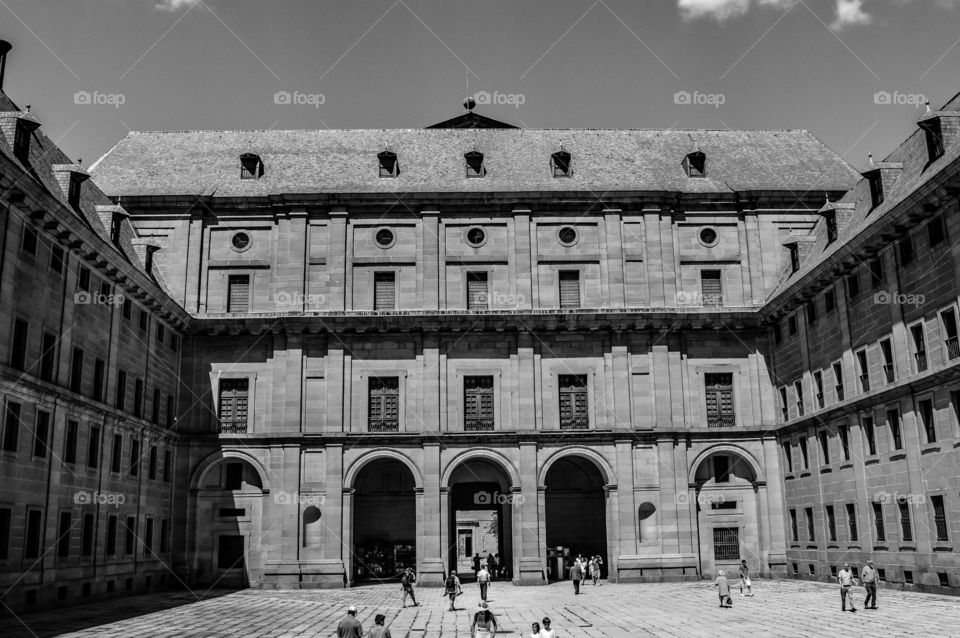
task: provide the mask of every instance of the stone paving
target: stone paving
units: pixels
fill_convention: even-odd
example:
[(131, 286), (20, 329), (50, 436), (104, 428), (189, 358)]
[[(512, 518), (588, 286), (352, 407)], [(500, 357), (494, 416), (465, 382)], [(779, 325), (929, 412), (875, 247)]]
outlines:
[[(857, 588), (858, 613), (840, 612), (838, 587), (813, 582), (756, 580), (753, 598), (742, 598), (735, 589), (732, 609), (721, 609), (712, 583), (638, 584), (588, 586), (575, 598), (570, 583), (559, 583), (544, 587), (516, 587), (509, 584), (494, 584), (489, 597), (503, 636), (529, 636), (530, 623), (549, 614), (558, 637), (717, 636), (788, 636), (792, 637), (857, 636), (960, 636), (960, 598), (880, 589), (878, 610), (862, 610), (863, 588)], [(470, 620), (480, 598), (474, 585), (466, 583), (455, 612), (449, 612), (439, 589), (417, 590), (422, 606), (400, 609), (400, 589), (394, 585), (373, 585), (344, 590), (250, 590), (208, 593), (200, 599), (187, 592), (163, 593), (120, 599), (0, 620), (0, 636), (7, 638), (59, 636), (110, 637), (280, 637), (335, 636), (337, 622), (349, 604), (357, 604), (365, 630), (373, 626), (374, 614), (385, 613), (393, 638), (469, 637)]]

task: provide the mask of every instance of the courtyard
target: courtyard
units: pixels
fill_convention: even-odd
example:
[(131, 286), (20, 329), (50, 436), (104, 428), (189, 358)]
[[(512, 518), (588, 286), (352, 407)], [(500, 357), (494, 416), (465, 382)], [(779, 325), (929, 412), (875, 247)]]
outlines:
[[(757, 581), (754, 598), (741, 598), (735, 589), (733, 609), (720, 609), (711, 582), (587, 586), (576, 598), (568, 581), (543, 587), (518, 587), (508, 584), (493, 584), (489, 598), (491, 609), (498, 615), (500, 635), (529, 636), (530, 623), (548, 615), (559, 637), (711, 636), (722, 635), (816, 637), (831, 635), (854, 636), (960, 636), (960, 611), (957, 598), (884, 589), (879, 592), (879, 610), (862, 610), (863, 588), (856, 588), (857, 613), (841, 613), (837, 587), (809, 581)], [(393, 638), (469, 637), (470, 620), (480, 598), (474, 586), (466, 583), (455, 612), (450, 612), (439, 588), (425, 588), (418, 591), (421, 606), (401, 609), (399, 585), (375, 585), (336, 590), (258, 590), (160, 593), (0, 619), (0, 634), (6, 638), (62, 636), (132, 637), (151, 636), (182, 636), (279, 637), (335, 636), (337, 623), (349, 605), (356, 605), (365, 630), (372, 627), (375, 614), (384, 613)]]

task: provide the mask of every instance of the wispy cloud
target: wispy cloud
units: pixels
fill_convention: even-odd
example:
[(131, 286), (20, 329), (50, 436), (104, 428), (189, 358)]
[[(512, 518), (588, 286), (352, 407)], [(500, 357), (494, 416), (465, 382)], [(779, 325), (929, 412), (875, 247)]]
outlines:
[(196, 5), (201, 0), (155, 0), (154, 7), (159, 10), (166, 11), (176, 11)]
[(683, 19), (690, 20), (705, 18), (710, 18), (722, 22), (732, 18), (738, 17), (748, 12), (753, 6), (787, 9), (799, 0), (678, 0), (678, 5)]
[(863, 0), (837, 0), (836, 15), (834, 21), (830, 24), (830, 28), (835, 31), (840, 31), (850, 26), (871, 24), (873, 18), (863, 10)]

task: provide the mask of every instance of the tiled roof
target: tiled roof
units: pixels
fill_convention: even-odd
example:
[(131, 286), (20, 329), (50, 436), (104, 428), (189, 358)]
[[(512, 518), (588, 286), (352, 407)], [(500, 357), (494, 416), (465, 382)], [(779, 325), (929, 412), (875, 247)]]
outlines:
[[(90, 168), (96, 183), (111, 196), (215, 195), (219, 197), (247, 197), (283, 193), (357, 193), (428, 192), (645, 191), (707, 193), (759, 190), (793, 191), (799, 195), (811, 190), (845, 191), (860, 177), (845, 161), (806, 131), (721, 131), (554, 129), (436, 129), (140, 132), (130, 133)], [(239, 155), (250, 151), (261, 156), (266, 170), (259, 180), (240, 180)], [(707, 178), (688, 178), (680, 165), (686, 155), (698, 147), (706, 153)], [(572, 178), (553, 178), (549, 165), (550, 155), (561, 146), (572, 154)], [(400, 174), (396, 179), (378, 177), (377, 153), (388, 147), (398, 155)], [(466, 178), (463, 154), (475, 148), (485, 154), (486, 178)]]

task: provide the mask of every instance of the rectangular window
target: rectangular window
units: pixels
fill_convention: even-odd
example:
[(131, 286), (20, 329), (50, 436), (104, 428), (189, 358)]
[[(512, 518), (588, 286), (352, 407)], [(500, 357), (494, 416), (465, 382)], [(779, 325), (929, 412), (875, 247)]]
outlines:
[(719, 270), (701, 270), (701, 290), (703, 305), (708, 306), (723, 306), (722, 272)]
[(70, 377), (70, 390), (76, 393), (80, 393), (82, 389), (84, 352), (82, 348), (74, 347), (72, 351)]
[(706, 404), (707, 427), (732, 427), (736, 425), (733, 398), (733, 375), (729, 373), (706, 373), (704, 377)]
[(958, 341), (958, 332), (956, 315), (953, 309), (949, 309), (941, 313), (941, 317), (944, 331), (944, 341), (947, 351), (947, 357), (951, 360), (960, 357), (960, 341)]
[(54, 376), (56, 359), (56, 350), (57, 338), (55, 334), (45, 332), (42, 336), (41, 352), (40, 379), (50, 382), (54, 380)]
[(148, 516), (145, 520), (145, 528), (143, 540), (143, 551), (144, 555), (152, 554), (153, 548), (154, 519)]
[(172, 395), (168, 395), (166, 403), (166, 417), (165, 422), (168, 429), (173, 427), (175, 415), (174, 400)]
[(870, 174), (867, 180), (869, 185), (871, 198), (872, 207), (875, 208), (881, 204), (884, 200), (884, 191), (882, 178), (882, 174), (878, 171)]
[(807, 537), (810, 542), (815, 542), (815, 529), (813, 513), (813, 508), (805, 508), (805, 516), (807, 531)]
[(97, 401), (103, 402), (105, 398), (105, 362), (101, 359), (97, 358), (95, 361), (93, 384), (93, 398)]
[(559, 284), (559, 302), (560, 308), (579, 308), (581, 303), (580, 300), (580, 275), (579, 271), (571, 270), (566, 270), (558, 272)]
[(100, 287), (99, 291), (101, 297), (105, 299), (111, 295), (112, 291), (111, 285), (109, 281), (103, 278), (100, 282)]
[(927, 229), (928, 239), (930, 247), (935, 247), (944, 242), (946, 238), (946, 229), (944, 220), (941, 214), (939, 215), (928, 222)]
[(51, 253), (49, 265), (50, 270), (60, 274), (63, 272), (65, 254), (63, 248), (56, 244), (51, 245)]
[(138, 326), (141, 331), (146, 332), (148, 331), (149, 321), (149, 314), (147, 310), (140, 308), (138, 316)]
[(249, 396), (249, 379), (221, 379), (219, 386), (219, 399), (218, 403), (219, 429), (220, 433), (246, 433), (248, 428)]
[(789, 256), (790, 260), (791, 272), (793, 273), (797, 272), (800, 268), (800, 261), (799, 248), (796, 243), (788, 244)]
[(852, 503), (848, 503), (846, 506), (846, 511), (848, 524), (849, 542), (858, 542), (858, 527), (856, 510), (856, 506)]
[(489, 308), (488, 293), (488, 274), (485, 272), (466, 272), (467, 296), (467, 306), (468, 310), (484, 310)]
[(243, 464), (241, 463), (231, 462), (226, 464), (224, 472), (224, 489), (229, 490), (237, 490), (241, 489), (243, 480)]
[(845, 424), (839, 426), (838, 431), (843, 457), (845, 461), (849, 461), (851, 458), (851, 453), (849, 443), (849, 426)]
[(838, 402), (844, 400), (844, 389), (842, 365), (842, 362), (834, 362), (832, 366), (835, 382), (835, 389)]
[(903, 446), (900, 423), (900, 418), (899, 411), (895, 409), (887, 411), (887, 416), (893, 442), (894, 450), (902, 450)]
[(860, 288), (859, 273), (854, 272), (846, 278), (848, 297), (852, 299), (858, 296), (860, 292)]
[(27, 517), (26, 532), (24, 542), (24, 558), (29, 559), (35, 559), (39, 558), (43, 532), (42, 525), (42, 511), (33, 509), (27, 511)]
[(869, 268), (871, 280), (871, 287), (874, 288), (878, 287), (883, 284), (885, 279), (883, 263), (881, 258), (877, 258), (869, 261)]
[(87, 463), (88, 467), (95, 468), (99, 466), (100, 448), (100, 442), (101, 430), (99, 426), (91, 426), (90, 430)]
[(126, 520), (125, 531), (124, 554), (129, 555), (133, 554), (135, 549), (136, 529), (136, 517), (127, 517)]
[(24, 226), (23, 229), (21, 247), (24, 253), (31, 255), (36, 255), (38, 246), (38, 235), (36, 230), (28, 226)]
[(838, 227), (835, 212), (832, 211), (825, 214), (825, 218), (827, 234), (827, 241), (828, 245), (837, 240), (838, 236)]
[(805, 406), (803, 392), (802, 382), (798, 380), (794, 382), (794, 387), (796, 402), (797, 414), (802, 417), (805, 413)]
[(837, 542), (837, 535), (835, 514), (834, 505), (827, 505), (825, 508), (827, 517), (828, 535), (828, 540), (831, 542)]
[(856, 358), (858, 363), (859, 377), (862, 392), (868, 392), (870, 389), (870, 384), (868, 362), (866, 349), (862, 349), (856, 353)]
[(948, 526), (944, 501), (943, 495), (936, 495), (931, 497), (937, 541), (944, 542), (949, 540)]
[(165, 450), (163, 456), (163, 482), (171, 483), (172, 475), (172, 454), (170, 450)]
[(0, 561), (9, 559), (9, 550), (11, 534), (12, 512), (10, 508), (0, 508)]
[(157, 475), (158, 457), (158, 450), (156, 446), (151, 446), (150, 449), (148, 459), (148, 478), (151, 480), (156, 480)]
[(14, 323), (12, 339), (10, 365), (15, 369), (21, 371), (26, 371), (26, 364), (29, 329), (29, 325), (27, 321), (15, 318)]
[(50, 413), (45, 411), (38, 410), (36, 416), (36, 422), (34, 434), (34, 438), (33, 457), (46, 458), (50, 433)]
[(180, 336), (174, 333), (171, 333), (170, 338), (170, 347), (173, 352), (177, 352), (180, 347)]
[(895, 373), (893, 359), (892, 343), (890, 339), (885, 339), (880, 342), (881, 351), (883, 359), (883, 373), (886, 383), (893, 383), (895, 379)]
[(155, 337), (158, 345), (163, 345), (165, 341), (165, 327), (163, 323), (158, 322), (156, 328)]
[(714, 560), (721, 561), (736, 561), (740, 559), (740, 551), (738, 535), (738, 528), (713, 528), (714, 552)]
[(796, 335), (798, 331), (798, 324), (797, 319), (795, 314), (788, 317), (788, 332), (790, 336)]
[(77, 285), (79, 289), (86, 292), (90, 292), (91, 288), (91, 274), (88, 268), (84, 266), (80, 266), (78, 270)]
[(920, 421), (924, 431), (927, 443), (933, 443), (937, 441), (935, 418), (935, 414), (932, 399), (918, 401)]
[(873, 508), (876, 537), (877, 541), (881, 542), (885, 542), (885, 527), (883, 517), (882, 504), (875, 502), (871, 504)]
[(135, 385), (134, 402), (133, 413), (135, 417), (141, 418), (143, 414), (144, 384), (143, 380), (138, 378), (139, 379), (135, 379)]
[(125, 297), (122, 304), (122, 315), (124, 319), (129, 320), (132, 318), (132, 311), (133, 305), (131, 299)]
[(779, 390), (781, 409), (782, 419), (783, 423), (789, 420), (789, 408), (787, 395), (787, 391), (786, 387), (780, 387)]
[(815, 384), (816, 394), (815, 398), (818, 408), (824, 408), (825, 404), (823, 386), (823, 375), (821, 371), (815, 371), (813, 375)]
[(138, 476), (140, 461), (140, 443), (137, 439), (132, 439), (131, 442), (130, 458), (129, 475), (132, 477)]
[(926, 370), (928, 366), (926, 353), (924, 329), (924, 325), (922, 322), (910, 327), (910, 332), (913, 349), (913, 353), (915, 368), (918, 373)]
[(807, 303), (805, 307), (806, 311), (806, 317), (808, 325), (812, 325), (816, 323), (817, 319), (817, 315), (816, 306), (815, 302), (812, 301)]
[(117, 526), (118, 520), (116, 515), (111, 514), (107, 516), (106, 528), (105, 551), (105, 556), (112, 556), (116, 554)]
[(21, 404), (9, 400), (6, 405), (4, 422), (3, 441), (3, 451), (17, 452), (18, 448), (21, 414)]
[(559, 375), (558, 380), (560, 425), (560, 429), (584, 429), (589, 428), (587, 375)]
[(82, 520), (81, 539), (81, 551), (80, 553), (82, 557), (89, 557), (93, 555), (94, 535), (94, 515), (91, 513), (85, 513)]
[(126, 385), (126, 372), (122, 369), (118, 371), (116, 393), (115, 407), (119, 410), (124, 410), (125, 405)]
[(828, 314), (834, 311), (836, 307), (836, 301), (835, 292), (832, 288), (824, 294), (825, 309)]
[(374, 272), (374, 311), (391, 311), (396, 309), (396, 276), (394, 272)]
[(819, 438), (821, 456), (823, 465), (830, 465), (829, 434), (825, 429), (818, 432), (818, 440)]
[(151, 422), (155, 424), (159, 424), (160, 419), (161, 397), (161, 393), (159, 388), (154, 388), (152, 396), (151, 407)]
[(68, 558), (70, 553), (72, 518), (71, 512), (66, 511), (62, 511), (59, 515), (57, 538), (57, 558)]
[(779, 322), (775, 322), (772, 327), (774, 339), (775, 344), (779, 344), (782, 343), (782, 330)]
[(863, 422), (862, 423), (864, 432), (868, 446), (868, 456), (875, 456), (877, 453), (875, 430), (873, 417), (868, 416), (863, 418)]
[(915, 254), (913, 242), (912, 238), (909, 236), (905, 236), (899, 242), (899, 252), (901, 265), (905, 266), (909, 264), (913, 261)]
[(789, 512), (790, 516), (791, 534), (791, 538), (793, 542), (798, 542), (799, 538), (798, 528), (798, 524), (797, 511), (794, 509), (790, 509)]
[(161, 519), (159, 545), (159, 553), (163, 554), (168, 551), (169, 523), (168, 519)]
[(248, 312), (250, 308), (250, 275), (228, 275), (227, 308), (227, 313)]
[(712, 459), (713, 478), (715, 483), (728, 483), (730, 480), (730, 468), (729, 457), (721, 455), (714, 455)]
[(784, 441), (782, 444), (784, 455), (785, 463), (788, 473), (793, 473), (793, 466), (792, 447), (789, 441)]
[(901, 529), (901, 540), (904, 542), (912, 542), (912, 529), (910, 513), (910, 506), (908, 502), (898, 502), (898, 506)]
[(68, 420), (65, 436), (64, 456), (63, 459), (64, 463), (75, 463), (77, 458), (78, 439), (79, 431), (79, 423), (74, 420)]
[(809, 456), (807, 442), (807, 438), (802, 436), (799, 440), (799, 446), (801, 451), (802, 463), (802, 469), (806, 470), (809, 469)]
[(369, 381), (368, 394), (368, 431), (373, 432), (394, 432), (399, 430), (399, 377), (371, 377)]
[(469, 431), (493, 430), (495, 425), (494, 418), (494, 391), (493, 376), (470, 376), (464, 378), (464, 430)]
[(121, 473), (123, 438), (122, 434), (115, 434), (113, 437), (113, 443), (111, 455), (111, 472), (116, 473)]

